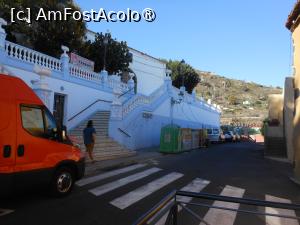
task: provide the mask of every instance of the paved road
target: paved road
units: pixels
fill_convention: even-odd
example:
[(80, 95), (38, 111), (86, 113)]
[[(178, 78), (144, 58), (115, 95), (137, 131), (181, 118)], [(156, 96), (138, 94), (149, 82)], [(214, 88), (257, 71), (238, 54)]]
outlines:
[[(196, 192), (203, 192), (231, 196), (271, 200), (276, 201), (300, 203), (300, 187), (291, 182), (288, 177), (292, 168), (287, 164), (264, 159), (261, 146), (249, 143), (215, 145), (208, 149), (203, 149), (179, 155), (166, 155), (146, 164), (138, 164), (108, 171), (104, 171), (91, 177), (87, 177), (78, 182), (73, 193), (65, 199), (53, 199), (42, 193), (27, 193), (4, 202), (0, 201), (0, 225), (65, 225), (69, 224), (106, 225), (132, 224), (135, 220), (158, 202), (161, 198), (174, 189), (179, 189)], [(280, 220), (273, 217), (253, 216), (231, 212), (226, 212), (215, 209), (200, 208), (190, 207), (211, 224), (224, 225), (234, 225), (239, 224), (252, 225), (256, 224), (283, 225), (299, 225), (299, 221), (291, 220)], [(202, 201), (202, 203), (218, 206), (229, 206), (236, 209), (257, 210), (262, 212), (281, 213), (292, 215), (296, 215), (294, 211), (286, 211), (252, 207), (236, 204), (218, 202)], [(179, 216), (179, 224), (199, 225), (200, 223), (181, 210)], [(185, 199), (185, 201), (195, 201), (195, 199)], [(163, 225), (163, 219), (157, 223)]]

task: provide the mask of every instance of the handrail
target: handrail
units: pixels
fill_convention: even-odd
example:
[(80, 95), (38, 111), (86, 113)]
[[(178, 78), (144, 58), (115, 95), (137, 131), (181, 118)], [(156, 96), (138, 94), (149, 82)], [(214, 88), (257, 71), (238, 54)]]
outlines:
[(127, 133), (127, 132), (120, 128), (118, 128), (119, 131), (124, 134), (128, 137), (130, 137), (132, 136)]
[(112, 102), (112, 101), (105, 100), (99, 99), (98, 99), (86, 107), (78, 113), (73, 116), (69, 119), (68, 118), (68, 122), (72, 120), (85, 111), (91, 107), (95, 104), (99, 102), (113, 103)]
[(165, 206), (175, 198), (176, 194), (176, 190), (174, 190), (166, 196), (157, 204), (146, 213), (137, 220), (133, 225), (141, 225), (145, 224), (151, 219)]
[[(177, 199), (177, 196), (182, 196), (192, 198), (204, 199), (213, 201), (217, 201), (235, 203), (243, 204), (248, 205), (283, 209), (294, 210), (300, 210), (300, 204), (286, 203), (276, 202), (270, 201), (266, 201), (255, 199), (243, 198), (224, 196), (212, 194), (204, 193), (198, 193), (182, 191), (175, 191), (177, 190), (171, 192), (166, 196), (157, 204), (146, 213), (137, 220), (133, 225), (143, 225), (147, 224), (151, 220), (159, 215), (160, 210), (161, 210), (170, 202), (174, 199), (174, 206), (180, 206), (189, 211), (190, 214), (200, 220), (206, 224), (209, 224), (198, 216), (197, 217), (196, 213), (189, 209), (183, 206), (188, 205), (201, 206), (211, 208), (216, 208), (222, 210), (226, 210), (257, 215), (273, 216), (274, 217), (294, 219), (300, 219), (300, 218), (296, 216), (267, 213), (255, 211), (236, 209), (205, 204), (201, 204), (188, 202), (184, 202)], [(177, 224), (177, 215), (174, 215), (173, 220), (173, 224)], [(169, 213), (174, 213), (172, 209)], [(177, 210), (174, 212), (177, 213)]]
[(177, 191), (175, 195), (182, 196), (195, 198), (199, 198), (209, 200), (227, 202), (243, 204), (249, 205), (258, 206), (268, 207), (285, 209), (300, 210), (300, 204), (284, 203), (268, 201), (259, 200), (255, 199), (243, 198), (231, 197), (218, 195), (205, 193), (198, 193), (182, 191)]
[(118, 96), (118, 98), (120, 98), (134, 89), (134, 87), (130, 89)]

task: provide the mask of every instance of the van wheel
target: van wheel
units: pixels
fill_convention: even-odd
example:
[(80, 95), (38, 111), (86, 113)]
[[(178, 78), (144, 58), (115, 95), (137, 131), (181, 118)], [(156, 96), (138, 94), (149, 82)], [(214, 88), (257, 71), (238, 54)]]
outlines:
[(54, 196), (59, 197), (63, 197), (69, 194), (72, 190), (74, 183), (74, 174), (73, 170), (67, 167), (62, 167), (57, 170), (56, 171), (53, 177), (51, 184), (51, 192)]

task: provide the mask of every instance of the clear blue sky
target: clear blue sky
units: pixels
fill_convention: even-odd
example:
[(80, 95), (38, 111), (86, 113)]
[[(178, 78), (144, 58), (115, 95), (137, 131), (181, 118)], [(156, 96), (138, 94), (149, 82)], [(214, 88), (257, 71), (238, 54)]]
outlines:
[(127, 41), (129, 46), (159, 58), (184, 60), (197, 69), (214, 72), (226, 77), (256, 82), (267, 85), (283, 86), (284, 77), (291, 74), (290, 64), (291, 46), (290, 33), (285, 27), (286, 20), (296, 1), (297, 0), (253, 0), (249, 1), (233, 0), (126, 0), (91, 1), (87, 0), (75, 0), (82, 10), (86, 10), (103, 8), (114, 11), (127, 9), (140, 10), (149, 7), (154, 9), (157, 15), (155, 22), (151, 23), (144, 22), (136, 23), (108, 23), (104, 22), (98, 23), (88, 23), (88, 28), (96, 32), (104, 32), (109, 29), (115, 39)]

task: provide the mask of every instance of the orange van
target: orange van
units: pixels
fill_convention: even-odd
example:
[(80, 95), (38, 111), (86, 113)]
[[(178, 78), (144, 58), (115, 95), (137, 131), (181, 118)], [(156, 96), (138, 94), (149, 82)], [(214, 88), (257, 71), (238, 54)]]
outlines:
[(56, 196), (64, 196), (71, 192), (74, 182), (84, 176), (85, 166), (84, 154), (67, 138), (65, 130), (57, 126), (54, 118), (47, 108), (37, 96), (30, 87), (25, 84), (21, 79), (14, 77), (0, 74), (0, 195), (2, 196), (15, 190), (23, 190), (44, 185), (48, 187)]

